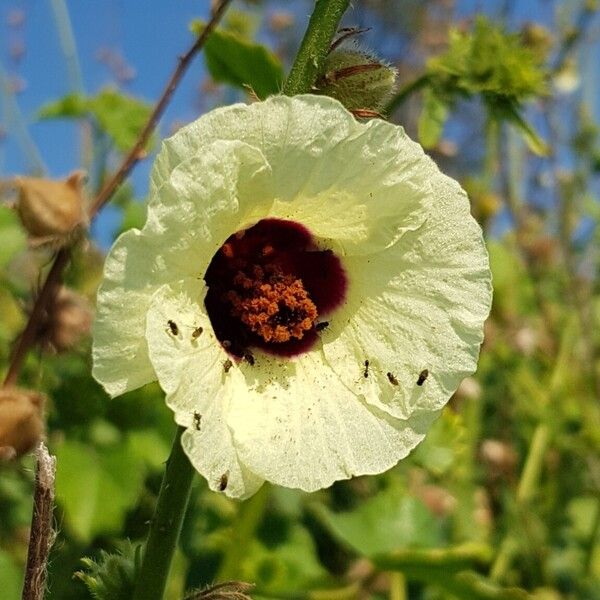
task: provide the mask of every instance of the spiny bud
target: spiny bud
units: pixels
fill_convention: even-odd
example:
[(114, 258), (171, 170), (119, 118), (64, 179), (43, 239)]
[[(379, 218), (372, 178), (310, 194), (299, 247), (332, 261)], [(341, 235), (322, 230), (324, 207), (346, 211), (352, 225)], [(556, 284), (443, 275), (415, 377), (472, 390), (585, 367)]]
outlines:
[(43, 411), (45, 399), (43, 395), (33, 391), (16, 388), (0, 389), (0, 460), (9, 460), (19, 457), (31, 450), (37, 444), (44, 430), (43, 419)]
[(14, 181), (18, 194), (16, 209), (23, 225), (29, 235), (31, 245), (38, 246), (44, 244), (51, 244), (57, 246), (61, 246), (68, 242), (72, 234), (81, 227), (87, 225), (87, 218), (84, 207), (83, 196), (83, 185), (85, 177), (83, 171), (75, 171), (64, 180), (53, 180), (44, 178), (22, 177), (16, 177)]
[(330, 52), (326, 59), (322, 75), (318, 79), (316, 85), (316, 93), (326, 95), (337, 99), (349, 110), (360, 116), (377, 116), (377, 111), (381, 110), (393, 92), (397, 75), (396, 69), (382, 61), (374, 54), (358, 49), (343, 48), (337, 48)]
[(60, 353), (73, 348), (86, 335), (90, 332), (92, 317), (92, 311), (88, 302), (84, 297), (71, 290), (63, 287), (58, 292), (55, 298), (49, 305), (46, 313), (46, 317), (39, 329), (38, 340), (43, 349), (52, 350)]
[(185, 600), (252, 600), (247, 594), (255, 585), (237, 581), (228, 581), (193, 592), (186, 596)]

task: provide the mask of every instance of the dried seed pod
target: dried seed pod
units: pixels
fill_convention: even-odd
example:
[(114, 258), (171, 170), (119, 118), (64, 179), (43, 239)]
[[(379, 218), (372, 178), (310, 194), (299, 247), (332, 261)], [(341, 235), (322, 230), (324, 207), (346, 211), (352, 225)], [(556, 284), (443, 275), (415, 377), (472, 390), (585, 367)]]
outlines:
[(16, 388), (0, 389), (0, 459), (8, 460), (21, 456), (34, 448), (42, 435), (44, 430), (43, 411), (45, 400), (43, 395), (33, 391)]
[(21, 221), (29, 236), (31, 245), (38, 246), (44, 244), (50, 244), (60, 246), (68, 242), (74, 232), (87, 225), (87, 217), (84, 207), (83, 187), (85, 176), (82, 171), (75, 171), (64, 180), (58, 181), (44, 178), (16, 177), (14, 181), (18, 194), (16, 209)]
[(62, 352), (69, 350), (75, 346), (90, 332), (92, 320), (92, 310), (87, 300), (77, 293), (64, 287), (59, 290), (54, 300), (49, 306), (46, 313), (46, 319), (39, 330), (38, 340), (43, 349)]

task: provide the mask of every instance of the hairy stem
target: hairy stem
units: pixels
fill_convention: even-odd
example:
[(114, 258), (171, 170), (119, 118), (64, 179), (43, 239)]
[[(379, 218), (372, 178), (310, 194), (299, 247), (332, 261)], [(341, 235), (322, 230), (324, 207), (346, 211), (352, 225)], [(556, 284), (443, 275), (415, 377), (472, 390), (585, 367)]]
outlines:
[(54, 490), (56, 459), (50, 455), (44, 443), (40, 442), (36, 451), (37, 461), (35, 484), (34, 501), (25, 578), (22, 596), (22, 600), (44, 600), (48, 555), (53, 542), (53, 529), (52, 524), (54, 501)]
[(181, 438), (184, 428), (178, 427), (161, 485), (157, 504), (150, 528), (136, 585), (133, 600), (162, 600), (173, 556), (179, 537), (190, 494), (193, 477), (195, 472), (181, 446)]
[(318, 76), (321, 71), (340, 21), (349, 4), (350, 0), (317, 0), (305, 34), (291, 70), (283, 88), (283, 93), (290, 96), (311, 92)]

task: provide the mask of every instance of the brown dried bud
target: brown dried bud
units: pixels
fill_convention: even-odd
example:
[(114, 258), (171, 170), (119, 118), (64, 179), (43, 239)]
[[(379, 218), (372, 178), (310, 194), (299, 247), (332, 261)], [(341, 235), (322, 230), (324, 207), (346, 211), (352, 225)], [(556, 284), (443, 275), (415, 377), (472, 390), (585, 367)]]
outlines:
[(59, 291), (47, 309), (46, 318), (39, 330), (38, 340), (43, 349), (61, 352), (69, 350), (75, 346), (90, 332), (92, 320), (92, 310), (87, 300), (78, 293), (63, 287)]
[(0, 389), (0, 460), (9, 460), (21, 456), (34, 448), (42, 435), (44, 429), (43, 414), (45, 399), (43, 395), (33, 391), (16, 388)]
[(87, 216), (84, 209), (83, 194), (83, 187), (85, 176), (82, 171), (75, 171), (64, 180), (58, 181), (44, 178), (16, 177), (14, 181), (17, 188), (18, 196), (16, 208), (23, 225), (29, 235), (31, 245), (38, 246), (47, 243), (60, 246), (68, 242), (74, 232), (87, 224)]

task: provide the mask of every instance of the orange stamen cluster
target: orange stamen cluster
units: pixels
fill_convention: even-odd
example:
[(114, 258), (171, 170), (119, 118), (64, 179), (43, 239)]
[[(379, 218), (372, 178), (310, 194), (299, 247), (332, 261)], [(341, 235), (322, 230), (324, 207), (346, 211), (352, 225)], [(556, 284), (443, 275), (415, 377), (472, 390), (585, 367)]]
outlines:
[[(318, 312), (301, 279), (282, 272), (281, 268), (271, 263), (263, 266), (255, 265), (245, 271), (240, 271), (232, 278), (235, 288), (225, 293), (225, 299), (231, 304), (231, 314), (239, 319), (252, 331), (268, 342), (286, 342), (293, 338), (302, 339), (305, 333), (313, 328)], [(268, 256), (269, 245), (265, 249)]]

